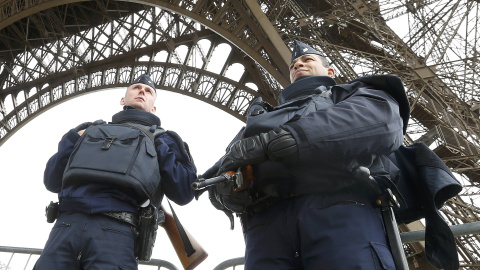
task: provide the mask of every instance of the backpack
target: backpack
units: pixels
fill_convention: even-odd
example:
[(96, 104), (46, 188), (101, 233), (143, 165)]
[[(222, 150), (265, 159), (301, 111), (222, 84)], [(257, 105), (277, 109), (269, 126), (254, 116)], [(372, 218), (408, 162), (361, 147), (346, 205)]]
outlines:
[(115, 186), (129, 193), (134, 193), (135, 198), (140, 200), (149, 199), (153, 202), (157, 194), (162, 194), (159, 190), (161, 177), (156, 152), (155, 137), (165, 132), (165, 130), (154, 125), (149, 127), (131, 123), (123, 124), (99, 124), (88, 127), (76, 144), (65, 168), (62, 183), (62, 189), (73, 185), (93, 183), (100, 183)]

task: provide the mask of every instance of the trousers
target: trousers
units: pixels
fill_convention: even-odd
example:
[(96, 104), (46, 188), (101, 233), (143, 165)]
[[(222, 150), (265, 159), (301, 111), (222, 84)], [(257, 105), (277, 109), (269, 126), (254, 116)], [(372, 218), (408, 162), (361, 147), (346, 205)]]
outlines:
[(121, 269), (126, 270), (138, 270), (138, 262), (134, 255), (134, 237), (131, 225), (109, 217), (100, 214), (92, 215), (77, 213), (62, 212), (59, 216), (52, 229), (41, 255), (34, 266), (34, 270), (117, 270)]
[(395, 266), (387, 240), (380, 209), (376, 207), (367, 199), (349, 194), (340, 194), (324, 195), (304, 195), (284, 200), (261, 212), (256, 214), (248, 220), (246, 236), (245, 270), (328, 270), (343, 270), (347, 269), (370, 270), (383, 269), (394, 270)]

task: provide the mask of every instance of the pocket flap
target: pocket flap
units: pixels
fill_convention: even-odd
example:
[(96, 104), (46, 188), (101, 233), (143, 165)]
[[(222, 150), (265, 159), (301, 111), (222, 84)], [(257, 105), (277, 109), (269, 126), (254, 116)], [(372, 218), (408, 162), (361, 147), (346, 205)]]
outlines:
[(371, 245), (376, 254), (377, 255), (382, 267), (382, 269), (387, 269), (385, 270), (391, 269), (395, 269), (395, 264), (391, 253), (387, 246), (383, 244), (375, 242), (370, 242)]
[(147, 137), (145, 140), (144, 138), (145, 148), (146, 146), (146, 151), (151, 157), (155, 157), (157, 155), (155, 147)]
[(109, 125), (108, 127), (98, 126), (92, 126), (87, 129), (88, 133), (87, 132), (88, 137), (96, 139), (102, 139), (114, 137), (118, 140), (122, 141), (129, 140), (133, 140), (139, 137), (139, 131), (133, 128), (122, 126)]

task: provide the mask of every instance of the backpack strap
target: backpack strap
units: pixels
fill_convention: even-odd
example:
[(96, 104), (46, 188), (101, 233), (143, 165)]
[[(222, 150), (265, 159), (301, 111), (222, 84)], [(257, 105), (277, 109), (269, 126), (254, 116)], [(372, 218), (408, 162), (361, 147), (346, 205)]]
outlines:
[[(166, 132), (166, 130), (160, 127), (156, 127), (155, 132), (154, 130), (153, 137), (154, 139), (158, 137), (156, 136), (158, 136)], [(156, 147), (157, 147), (159, 143), (156, 143), (155, 140), (154, 141), (154, 143)]]
[(155, 138), (160, 135), (166, 132), (164, 129), (155, 125), (151, 126), (150, 129), (147, 129), (139, 125), (132, 123), (128, 122), (127, 125), (131, 126), (140, 130), (147, 135), (155, 146), (155, 147), (159, 146), (155, 143)]
[(319, 96), (327, 98), (331, 98), (332, 93), (331, 88), (332, 87), (326, 87), (322, 85), (320, 85), (314, 90)]
[[(130, 122), (127, 122), (126, 124), (137, 129), (138, 129), (148, 136), (152, 142), (155, 146), (155, 149), (159, 144), (160, 146), (161, 142), (156, 143), (155, 140), (156, 137), (166, 132), (164, 129), (155, 125), (152, 126), (148, 129), (140, 125), (135, 124)], [(161, 188), (157, 188), (153, 195), (149, 196), (150, 204), (158, 208), (160, 206), (164, 196), (163, 190)]]

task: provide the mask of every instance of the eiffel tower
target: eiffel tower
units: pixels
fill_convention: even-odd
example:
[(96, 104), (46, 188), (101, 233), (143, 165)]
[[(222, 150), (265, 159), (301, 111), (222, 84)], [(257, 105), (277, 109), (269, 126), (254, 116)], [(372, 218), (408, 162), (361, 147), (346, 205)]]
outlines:
[[(476, 0), (376, 0), (145, 0), (141, 1), (1, 0), (0, 6), (0, 146), (32, 119), (60, 103), (86, 93), (113, 87), (124, 87), (138, 75), (148, 71), (158, 88), (183, 94), (208, 103), (242, 120), (250, 104), (257, 96), (274, 105), (281, 89), (289, 84), (288, 65), (293, 40), (298, 39), (326, 53), (336, 71), (336, 82), (341, 83), (369, 74), (395, 74), (404, 80), (411, 106), (411, 118), (404, 144), (422, 141), (431, 147), (457, 175), (464, 188), (462, 193), (447, 202), (441, 210), (449, 225), (480, 221), (479, 195), (480, 179), (480, 45), (480, 1)], [(479, 234), (456, 237), (459, 258), (462, 269), (480, 269)], [(426, 262), (423, 244), (404, 244), (411, 269), (434, 269)], [(408, 231), (419, 224), (400, 224), (401, 231)], [(224, 58), (218, 58), (218, 52), (223, 52)]]

